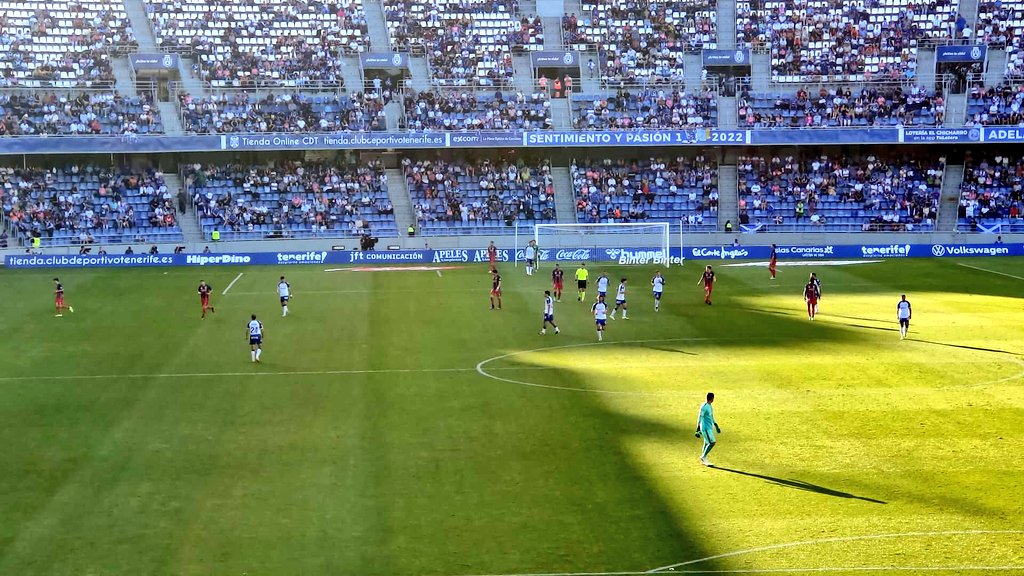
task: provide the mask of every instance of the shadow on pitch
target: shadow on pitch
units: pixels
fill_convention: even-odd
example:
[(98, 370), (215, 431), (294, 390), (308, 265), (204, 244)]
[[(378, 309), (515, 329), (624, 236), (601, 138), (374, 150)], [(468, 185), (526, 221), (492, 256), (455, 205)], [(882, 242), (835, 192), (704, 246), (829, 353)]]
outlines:
[(971, 350), (1007, 354), (1013, 356), (1018, 356), (1021, 354), (1013, 352), (999, 349), (982, 347), (958, 344), (938, 342), (925, 340), (914, 340), (918, 342), (940, 346), (950, 347)]
[(700, 354), (684, 350), (676, 348), (672, 348), (663, 346), (651, 345), (643, 345), (642, 347), (666, 352), (682, 354), (696, 356)]
[(751, 477), (762, 479), (777, 485), (821, 494), (836, 497), (859, 500), (879, 504), (887, 504), (884, 501), (856, 495), (797, 480), (791, 480), (721, 467), (713, 467), (713, 469), (741, 475)]

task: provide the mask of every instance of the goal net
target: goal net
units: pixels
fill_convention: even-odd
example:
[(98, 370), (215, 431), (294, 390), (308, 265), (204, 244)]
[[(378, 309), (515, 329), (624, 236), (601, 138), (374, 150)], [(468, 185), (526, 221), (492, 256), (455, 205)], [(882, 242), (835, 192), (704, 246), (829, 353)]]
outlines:
[(646, 223), (642, 224), (609, 223), (605, 224), (539, 224), (535, 226), (533, 239), (541, 251), (541, 259), (547, 261), (594, 261), (615, 262), (619, 264), (653, 264), (670, 265), (670, 225), (666, 223)]

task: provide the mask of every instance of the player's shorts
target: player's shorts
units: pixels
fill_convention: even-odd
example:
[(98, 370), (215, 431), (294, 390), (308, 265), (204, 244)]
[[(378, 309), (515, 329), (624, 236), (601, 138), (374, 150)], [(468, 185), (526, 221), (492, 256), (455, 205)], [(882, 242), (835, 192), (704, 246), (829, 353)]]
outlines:
[(201, 295), (201, 303), (204, 305), (208, 304), (210, 299), (209, 295)]
[(254, 336), (250, 335), (249, 341), (250, 345), (260, 345), (262, 342), (262, 336)]
[(605, 297), (607, 296), (607, 292), (605, 291), (598, 291), (598, 296), (601, 297)]
[(806, 300), (809, 305), (813, 305), (816, 306), (818, 302), (819, 301), (815, 298), (808, 298)]
[(606, 324), (606, 319), (596, 319), (596, 325), (600, 327), (604, 327)]
[(701, 430), (701, 436), (704, 442), (710, 444), (716, 442), (715, 432), (711, 430)]
[(554, 322), (553, 318), (553, 314), (544, 314), (544, 322), (549, 322), (553, 323)]
[(616, 306), (624, 305), (626, 304), (626, 300), (624, 299), (616, 299)]
[(899, 321), (899, 325), (901, 326), (905, 326), (909, 327), (910, 318), (900, 318)]
[(63, 305), (64, 303), (64, 298), (62, 297), (56, 297), (55, 300), (55, 304), (59, 305)]
[(282, 305), (287, 304), (290, 298), (290, 296), (281, 296), (280, 299), (280, 301)]
[(577, 283), (578, 289), (583, 290), (587, 289), (587, 280), (578, 280)]
[(534, 266), (535, 259), (526, 259), (526, 265), (531, 267)]
[(558, 281), (553, 283), (553, 286), (555, 290), (560, 291), (563, 289), (563, 283), (562, 281)]
[(492, 295), (490, 296), (495, 296), (500, 297), (502, 294), (500, 289), (494, 290), (496, 289), (492, 289), (490, 293)]
[(659, 300), (661, 299), (662, 295), (663, 292), (653, 292), (653, 295), (654, 299)]

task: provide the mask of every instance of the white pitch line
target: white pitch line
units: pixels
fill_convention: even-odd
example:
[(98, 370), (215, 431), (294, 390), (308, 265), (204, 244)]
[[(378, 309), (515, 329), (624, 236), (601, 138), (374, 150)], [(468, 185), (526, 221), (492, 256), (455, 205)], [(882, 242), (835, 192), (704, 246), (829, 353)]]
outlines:
[[(462, 367), (464, 368), (421, 368), (399, 369), (363, 369), (307, 371), (247, 372), (189, 373), (122, 374), (90, 375), (62, 375), (16, 376), (0, 377), (0, 382), (15, 381), (58, 380), (93, 380), (125, 378), (130, 379), (157, 378), (189, 378), (212, 377), (251, 376), (277, 376), (338, 375), (404, 373), (413, 373), (474, 372), (475, 368)], [(525, 370), (551, 370), (556, 368), (545, 366), (510, 366), (493, 369), (506, 371)]]
[(674, 571), (678, 568), (719, 559), (789, 548), (812, 546), (829, 543), (922, 537), (969, 535), (1018, 534), (1024, 534), (1024, 530), (964, 530), (960, 531), (909, 532), (827, 538), (792, 542), (758, 547), (715, 555), (661, 567), (649, 570), (648, 573), (662, 573), (666, 571)]
[(972, 571), (981, 572), (1023, 570), (1024, 566), (992, 566), (965, 565), (961, 566), (879, 566), (845, 567), (790, 568), (752, 569), (695, 570), (687, 570), (675, 571), (676, 574), (759, 574), (782, 573), (839, 573), (889, 571), (904, 572), (963, 572)]
[(435, 270), (436, 273), (438, 277), (443, 277), (442, 274), (441, 270)]
[(224, 290), (221, 295), (226, 295), (233, 285), (243, 276), (244, 272), (240, 272), (228, 285)]
[(958, 263), (958, 265), (964, 267), (993, 274), (999, 275), (1012, 278), (1019, 280), (1024, 280), (1024, 277), (1002, 272), (971, 265), (962, 263)]

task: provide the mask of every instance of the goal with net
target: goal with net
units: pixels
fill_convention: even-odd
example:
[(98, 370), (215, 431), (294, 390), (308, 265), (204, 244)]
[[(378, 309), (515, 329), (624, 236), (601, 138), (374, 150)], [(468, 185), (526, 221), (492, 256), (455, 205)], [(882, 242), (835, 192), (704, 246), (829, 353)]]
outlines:
[(542, 252), (542, 259), (549, 261), (595, 261), (616, 262), (620, 264), (653, 264), (670, 265), (670, 223), (607, 223), (603, 224), (535, 224), (533, 239)]

